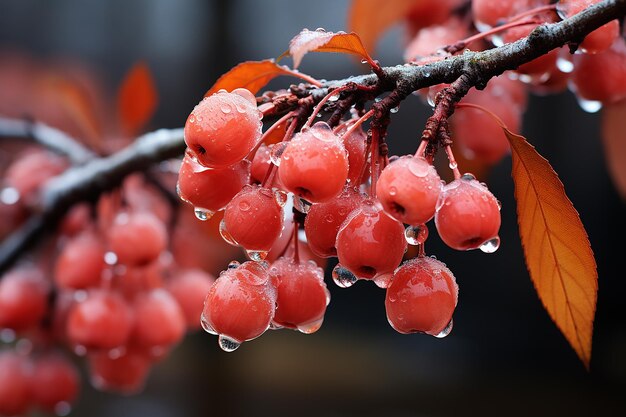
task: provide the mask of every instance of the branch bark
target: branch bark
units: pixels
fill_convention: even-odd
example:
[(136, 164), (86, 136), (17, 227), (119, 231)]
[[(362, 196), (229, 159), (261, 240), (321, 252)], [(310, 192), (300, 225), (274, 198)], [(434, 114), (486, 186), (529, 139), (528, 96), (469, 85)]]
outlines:
[[(317, 101), (330, 90), (351, 82), (370, 88), (375, 85), (378, 94), (388, 91), (393, 92), (384, 100), (375, 104), (377, 114), (386, 113), (414, 91), (421, 88), (442, 83), (452, 83), (462, 77), (465, 92), (472, 86), (479, 88), (484, 87), (490, 78), (517, 67), (563, 45), (579, 43), (588, 33), (614, 19), (622, 19), (626, 14), (626, 0), (606, 0), (591, 7), (577, 15), (557, 23), (538, 26), (527, 38), (500, 47), (480, 52), (469, 52), (440, 61), (420, 66), (407, 64), (383, 68), (379, 75), (372, 74), (325, 82), (321, 88), (313, 88), (307, 91)], [(67, 155), (82, 155), (74, 158), (76, 162), (87, 162), (71, 169), (50, 181), (42, 191), (41, 207), (26, 223), (0, 244), (0, 273), (12, 265), (20, 255), (48, 229), (52, 228), (73, 204), (83, 201), (95, 200), (100, 194), (119, 185), (124, 177), (133, 172), (147, 169), (150, 165), (182, 154), (185, 146), (182, 129), (156, 131), (142, 136), (132, 145), (113, 155), (98, 159), (80, 149), (71, 151)], [(28, 126), (23, 122), (0, 119), (0, 137), (34, 137), (38, 142), (62, 152), (70, 142), (67, 136), (56, 130), (37, 123)]]

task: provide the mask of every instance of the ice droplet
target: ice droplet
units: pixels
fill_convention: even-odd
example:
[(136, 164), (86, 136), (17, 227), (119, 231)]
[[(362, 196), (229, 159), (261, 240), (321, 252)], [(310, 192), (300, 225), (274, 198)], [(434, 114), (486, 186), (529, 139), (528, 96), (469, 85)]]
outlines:
[(194, 208), (194, 214), (198, 220), (205, 221), (209, 220), (214, 214), (215, 213), (211, 211), (203, 208), (195, 207)]
[(297, 325), (297, 330), (305, 334), (311, 334), (315, 332), (320, 328), (323, 323), (323, 316), (322, 318), (316, 321), (308, 323)]
[(281, 208), (285, 206), (287, 202), (288, 195), (289, 194), (284, 191), (275, 188), (274, 192), (274, 196), (277, 203)]
[(270, 154), (270, 159), (273, 164), (279, 167), (281, 159), (282, 155), (287, 147), (289, 143), (290, 142), (281, 142), (275, 144), (271, 147)]
[(500, 245), (500, 240), (499, 236), (497, 236), (485, 242), (480, 246), (480, 250), (485, 253), (493, 253), (497, 251)]
[(232, 236), (228, 231), (226, 227), (224, 219), (221, 220), (219, 227), (219, 231), (222, 238), (228, 243), (234, 246), (238, 246), (237, 242), (235, 240)]
[(235, 269), (239, 267), (240, 265), (240, 263), (238, 261), (234, 260), (228, 264), (227, 269)]
[(395, 106), (397, 107), (394, 107), (389, 110), (391, 114), (392, 113), (393, 114), (398, 113), (399, 109), (399, 106)]
[(6, 205), (12, 205), (18, 202), (20, 198), (20, 194), (18, 190), (12, 187), (7, 187), (1, 190), (0, 193), (0, 202)]
[(476, 178), (473, 174), (469, 173), (465, 173), (461, 176), (461, 180), (462, 179), (466, 181), (469, 181), (476, 180)]
[(201, 316), (201, 325), (203, 329), (204, 330), (208, 333), (210, 334), (217, 335), (217, 333), (213, 328), (205, 317), (203, 313)]
[(340, 264), (337, 264), (332, 272), (332, 278), (336, 285), (342, 288), (347, 288), (353, 285), (358, 279), (354, 274)]
[(397, 190), (395, 186), (394, 188), (393, 186), (389, 188), (389, 195), (394, 196), (397, 194)]
[(451, 319), (447, 326), (439, 333), (435, 335), (434, 336), (434, 337), (439, 338), (443, 338), (447, 336), (451, 333), (453, 326), (453, 319)]
[(586, 100), (579, 97), (578, 98), (577, 100), (579, 105), (585, 112), (590, 113), (595, 113), (601, 110), (602, 108), (602, 103), (599, 101)]
[(423, 244), (427, 238), (429, 233), (427, 226), (424, 223), (419, 225), (411, 226), (412, 225), (407, 226), (405, 230), (405, 238), (408, 244), (415, 246), (418, 245)]
[(267, 251), (247, 250), (246, 249), (246, 253), (249, 258), (254, 261), (258, 262), (262, 261), (267, 257), (268, 253)]
[(231, 113), (232, 110), (230, 105), (226, 103), (223, 103), (220, 108), (221, 110), (224, 114), (228, 114)]
[(242, 344), (235, 340), (224, 335), (219, 335), (218, 340), (218, 341), (220, 348), (226, 352), (232, 352), (236, 350)]

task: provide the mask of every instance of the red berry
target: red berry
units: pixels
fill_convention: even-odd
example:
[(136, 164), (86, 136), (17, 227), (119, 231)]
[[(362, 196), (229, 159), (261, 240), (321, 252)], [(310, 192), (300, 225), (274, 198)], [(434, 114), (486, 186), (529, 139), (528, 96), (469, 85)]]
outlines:
[[(468, 36), (468, 27), (457, 16), (452, 16), (445, 22), (439, 25), (434, 25), (426, 27), (420, 30), (405, 49), (404, 58), (405, 62), (420, 61), (424, 58), (437, 54), (440, 49), (448, 45), (452, 45), (462, 40)], [(442, 54), (441, 59), (444, 59)]]
[(251, 252), (257, 253), (259, 257), (263, 259), (281, 233), (283, 225), (283, 211), (277, 200), (277, 197), (272, 190), (258, 186), (248, 185), (232, 199), (225, 209), (223, 223), (221, 228), (222, 236), (230, 243), (242, 246), (253, 256)]
[(32, 200), (35, 194), (43, 184), (51, 178), (63, 172), (68, 166), (67, 161), (63, 158), (53, 153), (46, 151), (37, 149), (31, 150), (16, 159), (6, 170), (4, 179), (6, 186), (14, 188), (19, 194), (20, 198), (24, 198), (27, 200)]
[(31, 365), (25, 358), (10, 350), (4, 350), (0, 352), (0, 415), (12, 416), (24, 414), (27, 410), (32, 399), (31, 388), (31, 380), (30, 375), (32, 371)]
[(446, 336), (451, 329), (452, 315), (457, 304), (458, 292), (458, 287), (451, 271), (441, 262), (435, 259), (421, 256), (406, 262), (395, 271), (390, 286), (387, 288), (385, 302), (387, 317), (392, 327), (400, 333), (411, 333), (418, 332), (440, 337)]
[(215, 279), (211, 274), (199, 269), (187, 269), (178, 271), (169, 283), (167, 287), (169, 291), (179, 304), (184, 314), (187, 328), (191, 330), (195, 330), (200, 328), (200, 318), (203, 308), (203, 304), (207, 294)]
[(352, 187), (346, 187), (340, 195), (333, 199), (327, 202), (312, 205), (305, 219), (304, 228), (307, 238), (308, 245), (315, 255), (322, 257), (330, 257), (337, 256), (337, 251), (335, 247), (338, 232), (340, 227), (350, 213), (360, 205), (363, 200), (363, 195), (356, 189)]
[(117, 215), (108, 233), (109, 244), (111, 249), (117, 256), (118, 263), (131, 265), (145, 265), (156, 259), (166, 247), (167, 243), (167, 233), (164, 223), (150, 212), (141, 211), (143, 212), (122, 212)]
[(298, 330), (304, 333), (312, 333), (318, 330), (322, 324), (326, 308), (330, 300), (330, 294), (324, 282), (324, 272), (313, 261), (303, 262), (296, 262), (292, 259), (282, 257), (274, 262), (269, 271), (272, 277), (277, 293), (276, 308), (273, 323), (279, 326)]
[(89, 361), (92, 385), (99, 390), (117, 392), (125, 394), (133, 394), (139, 392), (143, 388), (145, 380), (150, 369), (151, 362), (149, 358), (141, 353), (130, 350), (119, 356), (112, 357), (106, 352), (95, 352), (89, 354)]
[(119, 347), (125, 344), (129, 337), (133, 326), (133, 317), (131, 309), (123, 298), (116, 293), (100, 290), (96, 290), (89, 293), (86, 299), (74, 305), (69, 312), (66, 325), (69, 339), (73, 344), (91, 349), (111, 349)]
[(518, 13), (546, 3), (548, 1), (534, 0), (472, 0), (471, 4), (472, 8), (472, 12), (476, 26), (480, 31), (484, 31), (499, 24)]
[(276, 291), (269, 281), (269, 276), (265, 268), (252, 261), (239, 265), (233, 262), (232, 267), (222, 272), (211, 288), (206, 298), (202, 315), (202, 324), (204, 329), (209, 332), (220, 336), (219, 341), (221, 348), (226, 351), (232, 351), (238, 348), (242, 342), (256, 338), (267, 330), (274, 315), (276, 299)]
[(185, 320), (184, 313), (174, 297), (167, 291), (161, 288), (157, 288), (142, 294), (138, 295), (134, 301), (133, 306), (135, 319), (132, 337), (138, 345), (148, 347), (168, 347), (180, 341), (184, 334), (185, 330)]
[(49, 354), (38, 359), (35, 364), (33, 377), (31, 380), (31, 385), (33, 400), (37, 405), (47, 412), (69, 411), (61, 408), (65, 408), (69, 409), (70, 404), (74, 402), (78, 394), (80, 384), (80, 380), (78, 372), (73, 364), (63, 356), (55, 354)]
[(81, 289), (97, 286), (100, 283), (102, 272), (106, 265), (104, 260), (105, 250), (104, 245), (100, 238), (94, 232), (86, 231), (68, 241), (62, 250), (57, 259), (54, 272), (55, 283), (62, 288)]
[(339, 230), (336, 242), (337, 254), (340, 264), (349, 270), (357, 277), (363, 279), (371, 279), (391, 273), (400, 263), (407, 247), (407, 243), (404, 236), (404, 228), (402, 224), (385, 213), (380, 203), (370, 200), (366, 200), (350, 214)]
[(252, 161), (250, 170), (251, 176), (251, 181), (260, 184), (264, 181), (269, 169), (272, 164), (271, 159), (271, 148), (263, 143), (256, 152)]
[(279, 176), (286, 189), (310, 202), (314, 203), (327, 201), (336, 196), (341, 192), (348, 177), (348, 157), (344, 146), (339, 137), (333, 133), (329, 126), (323, 122), (318, 122), (309, 129), (301, 132), (292, 139), (282, 154), (279, 169)]
[(254, 96), (248, 91), (241, 88), (231, 93), (222, 91), (205, 98), (194, 108), (187, 120), (184, 133), (185, 141), (191, 152), (203, 166), (214, 168), (225, 167), (241, 161), (250, 152), (261, 136), (261, 113), (257, 110)]
[(46, 314), (48, 303), (49, 284), (43, 276), (40, 270), (34, 267), (23, 267), (14, 269), (4, 275), (0, 281), (0, 328), (10, 328), (14, 330), (24, 330), (39, 324)]
[[(588, 34), (578, 48), (584, 52), (592, 54), (598, 53), (607, 50), (620, 35), (619, 23), (618, 20), (613, 20)], [(558, 12), (563, 18), (567, 18), (577, 14), (592, 5), (599, 3), (602, 0), (560, 0), (557, 5)]]
[(436, 204), (442, 188), (441, 180), (434, 167), (422, 157), (404, 156), (395, 160), (382, 170), (376, 186), (376, 194), (386, 212), (399, 221), (413, 225), (426, 223), (434, 216)]
[(493, 252), (499, 244), (498, 232), (501, 223), (499, 202), (487, 188), (476, 180), (473, 176), (466, 174), (462, 178), (455, 180), (444, 187), (438, 205), (435, 221), (438, 232), (442, 240), (450, 247), (459, 250), (467, 250), (479, 248), (486, 252)]
[(364, 173), (365, 155), (367, 136), (360, 126), (347, 136), (343, 135), (342, 138), (344, 146), (348, 155), (348, 162), (349, 166), (348, 177), (347, 179), (352, 186), (359, 186), (362, 182), (362, 177)]
[(215, 212), (224, 208), (233, 197), (249, 182), (250, 174), (250, 163), (245, 160), (227, 167), (213, 169), (202, 166), (187, 152), (183, 159), (178, 179), (177, 190), (181, 199), (193, 205), (196, 209), (207, 213), (207, 219)]

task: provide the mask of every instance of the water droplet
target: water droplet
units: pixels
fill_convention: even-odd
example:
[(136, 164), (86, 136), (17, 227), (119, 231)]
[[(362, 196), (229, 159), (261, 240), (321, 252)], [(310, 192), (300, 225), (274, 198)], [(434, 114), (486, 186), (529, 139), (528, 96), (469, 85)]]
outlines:
[(107, 356), (111, 359), (117, 359), (121, 357), (125, 352), (125, 348), (123, 347), (119, 347), (111, 349), (107, 352)]
[(251, 260), (259, 262), (264, 260), (267, 256), (268, 252), (266, 251), (246, 250), (247, 255)]
[(58, 416), (62, 416), (60, 417), (66, 416), (70, 413), (72, 409), (71, 406), (68, 402), (62, 401), (54, 405), (54, 413)]
[(210, 334), (217, 335), (217, 333), (213, 328), (205, 317), (203, 313), (201, 316), (201, 325), (203, 329), (204, 330), (208, 333)]
[(83, 345), (75, 345), (73, 349), (74, 353), (78, 356), (85, 356), (87, 353), (87, 348)]
[(232, 236), (227, 230), (225, 223), (226, 222), (222, 219), (219, 226), (219, 230), (220, 234), (224, 240), (225, 241), (230, 244), (234, 246), (238, 246), (237, 242), (235, 240)]
[(219, 335), (218, 340), (218, 341), (220, 348), (226, 352), (232, 352), (236, 350), (236, 349), (242, 344), (233, 339), (223, 335)]
[(397, 190), (396, 187), (392, 187), (394, 186), (390, 187), (388, 191), (389, 193), (389, 195), (394, 196), (397, 194)]
[(461, 180), (462, 179), (466, 181), (469, 181), (476, 180), (476, 178), (473, 174), (469, 173), (465, 173), (461, 176)]
[(247, 201), (243, 200), (238, 203), (238, 207), (241, 211), (245, 212), (249, 210), (251, 206), (249, 202)]
[(431, 75), (431, 73), (429, 69), (424, 69), (423, 74), (424, 77), (429, 78)]
[(294, 195), (293, 201), (295, 209), (299, 211), (300, 212), (305, 214), (309, 212), (312, 205), (313, 204), (301, 198)]
[(314, 124), (308, 131), (316, 138), (322, 141), (327, 142), (336, 142), (338, 139), (336, 135), (332, 133), (332, 129), (326, 122), (320, 121)]
[(439, 333), (433, 336), (437, 338), (443, 338), (449, 335), (452, 330), (453, 326), (453, 319), (451, 319), (447, 326)]
[(16, 333), (12, 329), (8, 329), (6, 328), (1, 330), (0, 331), (0, 342), (8, 344), (14, 342), (16, 339)]
[(269, 328), (271, 330), (279, 330), (283, 329), (283, 326), (277, 324), (273, 322), (271, 322)]
[(270, 155), (270, 159), (273, 164), (277, 166), (281, 165), (280, 164), (281, 159), (282, 155), (289, 144), (289, 142), (282, 142), (274, 144), (272, 147), (271, 145)]
[(408, 169), (410, 173), (418, 177), (425, 177), (428, 173), (432, 166), (422, 158), (414, 158), (412, 157), (408, 165)]
[(288, 193), (284, 191), (275, 188), (274, 192), (274, 196), (277, 203), (280, 207), (284, 207), (287, 203)]
[(450, 169), (456, 169), (458, 166), (457, 162), (455, 161), (450, 161), (449, 166)]
[(194, 208), (194, 214), (197, 219), (202, 221), (206, 221), (210, 219), (214, 214), (214, 212), (203, 208), (195, 207)]
[(339, 98), (339, 94), (334, 94), (328, 98), (328, 102), (336, 102)]
[(498, 200), (496, 198), (496, 202), (499, 210), (501, 210), (502, 206), (502, 203)]
[(220, 108), (221, 110), (224, 114), (228, 114), (231, 113), (232, 110), (230, 105), (226, 103), (223, 103)]
[(379, 275), (373, 278), (374, 283), (380, 288), (384, 289), (388, 288), (390, 284), (393, 277), (393, 273), (389, 273), (385, 274)]
[(383, 98), (377, 97), (375, 99), (376, 104), (377, 103), (379, 103), (382, 99)]
[(393, 114), (398, 113), (399, 109), (399, 106), (395, 106), (397, 107), (394, 107), (389, 110), (391, 114), (392, 113)]
[(192, 112), (188, 118), (188, 122), (191, 124), (195, 124), (196, 123), (196, 119), (194, 114)]
[(497, 251), (500, 245), (500, 240), (499, 236), (497, 236), (485, 242), (480, 246), (480, 250), (485, 253), (493, 253)]
[(297, 330), (305, 334), (311, 334), (315, 332), (320, 328), (323, 323), (323, 316), (322, 318), (316, 321), (308, 323), (302, 324), (297, 325)]
[(1, 190), (0, 193), (0, 202), (6, 205), (12, 205), (18, 202), (20, 198), (20, 194), (18, 190), (12, 187), (7, 187)]
[(574, 68), (574, 64), (573, 63), (569, 57), (559, 56), (556, 63), (557, 67), (561, 72), (566, 73), (570, 73), (572, 72)]
[(578, 96), (577, 100), (580, 107), (586, 112), (591, 113), (595, 113), (601, 110), (602, 108), (602, 103), (599, 101), (586, 100), (579, 97)]
[(427, 101), (428, 105), (434, 108), (435, 106), (435, 99), (436, 93), (434, 90), (430, 89), (429, 88), (427, 95)]
[(240, 265), (240, 263), (238, 261), (234, 260), (228, 264), (227, 269), (235, 269), (239, 267)]
[(367, 64), (368, 62), (368, 60), (364, 59), (362, 59), (361, 62), (363, 64)]
[(72, 296), (74, 301), (79, 303), (84, 301), (86, 300), (88, 296), (88, 292), (85, 290), (77, 290), (76, 292), (75, 290)]
[(337, 264), (332, 272), (332, 278), (336, 285), (342, 288), (347, 288), (353, 285), (358, 279), (355, 275), (346, 268), (339, 264)]
[(405, 238), (408, 244), (412, 245), (416, 245), (423, 244), (426, 240), (428, 236), (429, 232), (427, 226), (424, 224), (420, 224), (422, 225), (408, 226), (405, 230)]
[(118, 259), (117, 255), (113, 252), (109, 251), (104, 254), (104, 260), (106, 264), (110, 265), (114, 265), (117, 263)]

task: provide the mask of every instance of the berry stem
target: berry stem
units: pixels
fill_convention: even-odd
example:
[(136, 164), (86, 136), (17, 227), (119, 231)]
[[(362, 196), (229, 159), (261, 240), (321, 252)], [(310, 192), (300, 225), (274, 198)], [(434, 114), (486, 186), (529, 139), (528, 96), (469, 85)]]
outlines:
[(370, 166), (371, 174), (371, 184), (370, 195), (372, 198), (376, 198), (376, 185), (378, 177), (379, 172), (378, 172), (380, 164), (379, 163), (379, 135), (380, 133), (378, 129), (372, 129), (371, 156), (370, 160), (371, 164)]
[(461, 176), (460, 171), (459, 173), (458, 165), (452, 151), (451, 146), (450, 147), (449, 145), (445, 147), (445, 151), (447, 155), (449, 162), (449, 166), (452, 171), (453, 171), (454, 177), (455, 179), (459, 179)]
[[(286, 131), (285, 135), (282, 142), (288, 142), (293, 136), (298, 123), (298, 117), (297, 117), (294, 117)], [(271, 162), (265, 177), (262, 182), (261, 186), (264, 187), (268, 184), (270, 179), (273, 175), (276, 166)], [(293, 112), (296, 113), (297, 114), (297, 112)]]
[(325, 96), (320, 100), (309, 117), (303, 128), (309, 128), (321, 110), (323, 106), (327, 103), (330, 98), (341, 93), (342, 92), (354, 87), (348, 84), (341, 87), (335, 89), (331, 91)]
[(342, 136), (347, 137), (353, 133), (359, 126), (374, 115), (374, 110), (369, 110), (355, 122), (348, 129), (344, 134), (345, 135)]
[(451, 54), (455, 54), (464, 49), (469, 45), (475, 41), (483, 39), (488, 36), (507, 30), (514, 27), (522, 26), (532, 24), (539, 24), (543, 22), (535, 19), (530, 19), (519, 22), (517, 21), (511, 21), (503, 25), (494, 27), (489, 30), (475, 34), (456, 43), (445, 47), (443, 49)]
[(417, 151), (416, 151), (414, 156), (417, 157), (424, 157), (426, 148), (429, 143), (428, 140), (421, 140), (420, 144), (418, 147)]
[(520, 19), (530, 16), (537, 15), (546, 11), (556, 10), (556, 3), (547, 5), (541, 6), (522, 12), (509, 18), (507, 22), (513, 22)]
[(259, 148), (264, 142), (271, 133), (278, 128), (281, 124), (286, 122), (290, 118), (296, 115), (297, 111), (291, 111), (283, 116), (268, 128), (263, 134), (257, 143), (249, 153), (246, 158), (247, 159), (254, 155)]
[(293, 259), (295, 263), (300, 263), (299, 254), (299, 240), (298, 236), (299, 230), (299, 224), (294, 218), (293, 225), (293, 235), (292, 237), (294, 246), (294, 250)]

